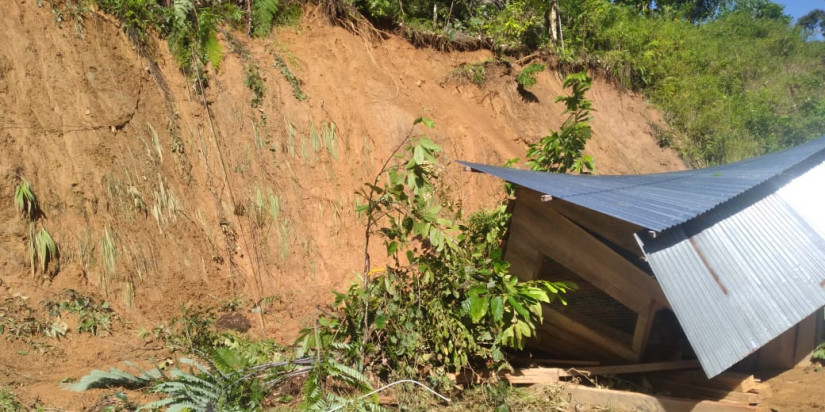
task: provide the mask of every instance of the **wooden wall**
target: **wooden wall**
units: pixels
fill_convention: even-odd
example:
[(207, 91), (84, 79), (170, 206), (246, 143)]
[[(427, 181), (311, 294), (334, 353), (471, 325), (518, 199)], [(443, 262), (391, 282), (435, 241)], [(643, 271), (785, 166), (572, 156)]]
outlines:
[[(585, 323), (569, 311), (560, 310), (556, 303), (544, 307), (545, 322), (539, 329), (539, 338), (531, 343), (533, 347), (568, 359), (637, 362), (643, 359), (655, 313), (669, 305), (658, 283), (640, 261), (643, 254), (632, 235), (643, 228), (559, 199), (552, 199), (530, 189), (517, 186), (515, 202), (511, 205), (513, 215), (504, 257), (511, 262), (511, 272), (523, 280), (541, 279), (568, 280), (558, 273), (542, 273), (542, 268), (563, 267), (562, 273), (568, 271), (599, 289), (636, 314), (636, 323), (632, 333), (624, 333), (589, 319)], [(786, 370), (807, 360), (817, 343), (825, 339), (825, 323), (821, 309), (741, 362), (738, 366), (750, 373), (766, 370)], [(575, 291), (568, 299), (576, 299)], [(546, 265), (549, 258), (554, 265)]]
[[(669, 305), (658, 283), (635, 262), (628, 260), (628, 256), (639, 258), (641, 253), (632, 235), (642, 228), (579, 207), (560, 200), (543, 201), (540, 193), (520, 187), (517, 188), (512, 221), (505, 257), (512, 263), (511, 272), (525, 280), (544, 278), (552, 278), (553, 274), (540, 273), (543, 260), (548, 257), (604, 292), (625, 307), (637, 314), (636, 324), (632, 334), (626, 336), (607, 325), (601, 327), (597, 323), (577, 321), (571, 314), (558, 311), (551, 305), (545, 307), (545, 321), (536, 346), (562, 354), (573, 354), (597, 359), (617, 357), (626, 361), (639, 361), (643, 355), (655, 311)], [(575, 299), (574, 293), (569, 299)]]

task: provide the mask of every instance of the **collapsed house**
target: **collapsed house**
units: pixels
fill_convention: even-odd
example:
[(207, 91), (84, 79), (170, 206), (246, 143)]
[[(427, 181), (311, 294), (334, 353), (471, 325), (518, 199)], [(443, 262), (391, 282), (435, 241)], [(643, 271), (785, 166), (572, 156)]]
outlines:
[(489, 174), (516, 185), (515, 200), (511, 202), (512, 219), (505, 254), (513, 273), (523, 279), (573, 280), (580, 288), (569, 297), (569, 306), (544, 305), (544, 321), (534, 347), (558, 357), (617, 363), (696, 357), (709, 378), (738, 363), (752, 369), (787, 369), (808, 357), (823, 333), (823, 307), (825, 303), (825, 137), (788, 150), (717, 167), (660, 174), (617, 176), (589, 176), (546, 173), (460, 162), (472, 170)]

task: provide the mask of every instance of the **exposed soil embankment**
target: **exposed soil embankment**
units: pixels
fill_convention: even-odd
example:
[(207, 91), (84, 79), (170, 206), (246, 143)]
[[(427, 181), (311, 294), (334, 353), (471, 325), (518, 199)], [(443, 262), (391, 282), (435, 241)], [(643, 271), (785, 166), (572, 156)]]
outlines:
[[(308, 16), (296, 27), (276, 30), (269, 38), (251, 41), (239, 33), (225, 33), (221, 38), (226, 54), (219, 70), (208, 73), (204, 96), (196, 95), (192, 82), (182, 75), (159, 39), (154, 52), (157, 66), (139, 55), (111, 18), (91, 13), (78, 25), (66, 20), (59, 26), (48, 4), (40, 8), (34, 1), (13, 1), (0, 14), (0, 190), (0, 300), (23, 295), (32, 308), (66, 287), (109, 300), (128, 325), (116, 323), (113, 337), (91, 337), (71, 331), (61, 340), (42, 338), (53, 350), (39, 351), (26, 342), (0, 339), (0, 370), (0, 384), (12, 386), (27, 403), (39, 398), (45, 405), (76, 409), (90, 406), (99, 394), (72, 395), (59, 389), (59, 382), (125, 360), (164, 356), (157, 343), (136, 335), (179, 315), (181, 306), (221, 306), (237, 295), (250, 302), (271, 295), (273, 304), (265, 315), (252, 317), (251, 334), (264, 334), (288, 343), (313, 317), (317, 306), (330, 303), (330, 290), (344, 288), (362, 266), (362, 224), (354, 213), (355, 191), (374, 176), (386, 156), (409, 131), (415, 117), (433, 118), (437, 128), (424, 131), (445, 150), (446, 178), (456, 199), (471, 210), (490, 205), (501, 198), (500, 182), (466, 172), (449, 162), (458, 159), (495, 164), (524, 155), (527, 144), (563, 122), (562, 106), (552, 102), (562, 91), (560, 75), (544, 71), (531, 91), (538, 101), (524, 101), (507, 69), (493, 65), (482, 88), (449, 75), (456, 66), (492, 59), (490, 52), (444, 53), (429, 49), (417, 49), (401, 38), (372, 43)], [(641, 99), (598, 79), (589, 96), (595, 108), (594, 136), (587, 149), (602, 174), (659, 172), (685, 168), (674, 151), (658, 148), (649, 124), (659, 118)], [(29, 225), (15, 210), (11, 199), (19, 176), (30, 181), (44, 214), (34, 225), (49, 230), (60, 248), (60, 272), (47, 282), (39, 271), (32, 279), (27, 248)], [(244, 83), (251, 68), (256, 66), (266, 91), (258, 108), (249, 104), (254, 95)], [(299, 102), (275, 61), (276, 54), (287, 64), (307, 99)]]

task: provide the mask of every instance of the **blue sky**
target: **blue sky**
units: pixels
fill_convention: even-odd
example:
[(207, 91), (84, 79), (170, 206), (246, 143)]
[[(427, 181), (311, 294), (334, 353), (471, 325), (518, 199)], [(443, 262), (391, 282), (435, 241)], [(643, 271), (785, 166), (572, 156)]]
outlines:
[(773, 2), (784, 5), (785, 6), (784, 13), (793, 17), (795, 22), (800, 17), (806, 14), (810, 11), (817, 8), (825, 10), (825, 0), (773, 0)]

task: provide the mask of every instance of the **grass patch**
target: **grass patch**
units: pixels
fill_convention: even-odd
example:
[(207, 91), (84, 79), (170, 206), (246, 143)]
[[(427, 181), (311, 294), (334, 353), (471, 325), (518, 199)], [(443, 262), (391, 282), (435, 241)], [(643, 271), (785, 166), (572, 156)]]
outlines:
[(323, 137), (324, 145), (329, 156), (333, 159), (338, 159), (337, 137), (336, 133), (338, 128), (334, 122), (327, 122), (322, 124), (322, 128), (321, 132)]
[(0, 412), (20, 412), (29, 411), (29, 408), (25, 407), (17, 398), (15, 394), (9, 389), (4, 387), (0, 389)]
[(286, 125), (287, 138), (286, 143), (286, 151), (288, 155), (294, 158), (296, 154), (295, 147), (295, 140), (297, 135), (297, 131), (295, 127), (292, 122), (285, 118), (284, 120)]
[(37, 199), (37, 198), (31, 185), (27, 180), (21, 178), (19, 183), (15, 187), (14, 197), (13, 199), (15, 207), (20, 214), (29, 221), (33, 221), (37, 219), (41, 212)]
[(486, 62), (481, 63), (469, 64), (463, 64), (456, 68), (450, 73), (449, 78), (461, 82), (469, 82), (474, 84), (479, 87), (483, 87), (486, 82)]
[(108, 296), (109, 289), (109, 285), (116, 275), (117, 271), (116, 265), (117, 251), (115, 240), (111, 227), (107, 225), (102, 236), (100, 241), (101, 247), (102, 260), (104, 264), (103, 270), (100, 272), (99, 283), (103, 290), (105, 295)]

